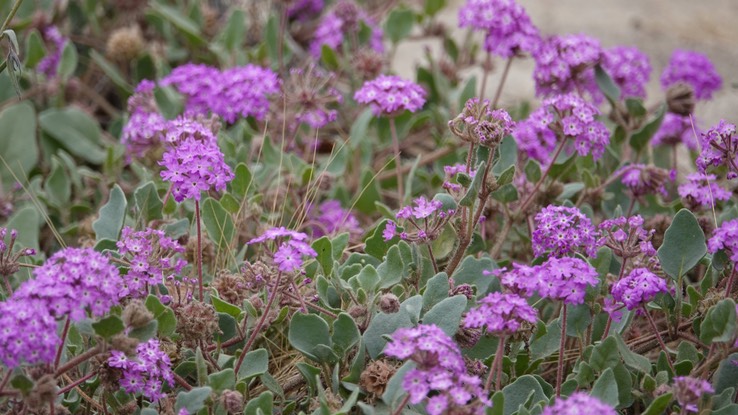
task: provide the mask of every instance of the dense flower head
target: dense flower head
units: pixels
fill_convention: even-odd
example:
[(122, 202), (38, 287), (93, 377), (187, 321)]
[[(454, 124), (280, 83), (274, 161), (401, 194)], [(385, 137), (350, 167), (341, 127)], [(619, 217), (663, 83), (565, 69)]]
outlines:
[(720, 89), (722, 85), (722, 79), (710, 60), (706, 55), (694, 51), (677, 49), (673, 53), (667, 66), (662, 73), (660, 80), (661, 84), (664, 89), (681, 82), (691, 85), (694, 88), (695, 98), (707, 100), (712, 98), (713, 93)]
[(490, 147), (496, 147), (502, 140), (506, 136), (512, 134), (516, 124), (512, 119), (507, 111), (500, 109), (493, 109), (489, 100), (485, 99), (481, 101), (479, 98), (470, 98), (465, 104), (464, 108), (461, 113), (448, 123), (450, 129), (453, 134), (465, 141)]
[(657, 193), (666, 194), (666, 190), (664, 185), (669, 178), (669, 171), (652, 165), (632, 164), (623, 168), (621, 179), (622, 184), (632, 193), (634, 197), (640, 197), (645, 195)]
[(42, 33), (48, 47), (47, 46), (48, 53), (37, 63), (36, 70), (49, 78), (52, 78), (56, 76), (63, 50), (67, 42), (67, 40), (60, 32), (56, 26), (49, 26)]
[[(426, 409), (431, 415), (439, 415), (453, 408), (465, 407), (473, 410), (473, 413), (483, 413), (483, 405), (490, 405), (481, 386), (481, 380), (476, 376), (468, 375), (462, 355), (456, 342), (435, 325), (420, 325), (414, 328), (400, 328), (392, 334), (392, 341), (385, 346), (384, 352), (386, 356), (404, 360), (411, 360), (416, 364), (416, 368), (409, 370), (403, 378), (403, 388), (409, 395), (411, 404), (418, 404), (427, 398)], [(429, 393), (435, 391), (435, 396), (428, 399)]]
[(370, 105), (376, 115), (386, 114), (385, 115), (400, 113), (408, 110), (411, 112), (415, 112), (421, 109), (425, 103), (425, 98), (426, 94), (425, 90), (414, 82), (405, 80), (397, 76), (385, 75), (381, 75), (373, 80), (365, 82), (361, 88), (355, 93), (354, 98), (357, 102)]
[(47, 301), (27, 298), (21, 299), (14, 296), (4, 302), (0, 303), (0, 363), (9, 368), (14, 368), (24, 363), (32, 365), (43, 363), (52, 363), (60, 340), (57, 334), (57, 325), (55, 319), (49, 312)]
[(132, 357), (126, 356), (122, 351), (113, 350), (107, 362), (109, 366), (121, 370), (122, 374), (119, 384), (127, 393), (140, 394), (152, 401), (157, 400), (166, 396), (161, 390), (165, 382), (171, 387), (174, 385), (174, 377), (169, 356), (165, 351), (161, 350), (158, 339), (154, 338), (138, 345), (136, 351), (136, 355)]
[(166, 236), (164, 231), (148, 228), (143, 231), (135, 231), (127, 225), (122, 231), (121, 239), (116, 243), (120, 253), (130, 264), (127, 274), (123, 275), (124, 285), (120, 296), (142, 297), (148, 294), (147, 288), (162, 283), (169, 277), (180, 273), (187, 263), (183, 258), (174, 255), (184, 253), (185, 249), (176, 241)]
[(260, 243), (274, 240), (277, 244), (277, 248), (273, 256), (274, 262), (278, 265), (278, 269), (283, 272), (293, 272), (298, 270), (304, 265), (303, 257), (316, 258), (318, 253), (306, 242), (308, 237), (307, 234), (287, 229), (284, 227), (275, 227), (267, 230), (260, 236), (249, 241), (248, 244)]
[(601, 158), (610, 139), (609, 131), (603, 123), (595, 118), (601, 114), (596, 107), (575, 94), (565, 94), (544, 100), (541, 106), (531, 114), (527, 120), (518, 123), (518, 127), (513, 134), (520, 149), (529, 156), (546, 165), (552, 162), (551, 158), (558, 139), (572, 140), (574, 149), (581, 156), (592, 155), (595, 160)]
[(162, 179), (170, 182), (172, 186), (172, 195), (177, 202), (189, 199), (200, 200), (202, 192), (213, 189), (220, 191), (225, 189), (227, 182), (233, 179), (234, 175), (230, 167), (225, 163), (223, 154), (218, 147), (214, 137), (210, 134), (206, 140), (198, 139), (194, 132), (207, 131), (203, 129), (180, 129), (180, 133), (185, 136), (168, 148), (159, 164), (164, 167), (161, 173)]
[(646, 268), (635, 268), (629, 274), (618, 281), (613, 286), (611, 292), (614, 299), (618, 302), (622, 303), (630, 310), (638, 308), (654, 299), (657, 294), (670, 292), (666, 280), (658, 276)]
[(359, 236), (362, 232), (358, 219), (348, 210), (343, 208), (338, 200), (329, 200), (322, 203), (315, 209), (311, 209), (309, 216), (311, 217), (312, 229), (314, 237), (320, 237), (326, 235), (336, 235), (340, 233), (347, 232), (353, 236)]
[(696, 126), (696, 121), (693, 122), (694, 117), (680, 115), (669, 112), (667, 112), (658, 130), (654, 135), (651, 142), (653, 146), (664, 145), (674, 145), (682, 143), (690, 150), (697, 150), (697, 139), (695, 135), (700, 133), (700, 129)]
[(714, 206), (716, 202), (729, 200), (731, 196), (731, 192), (725, 189), (716, 182), (717, 178), (714, 174), (692, 173), (686, 177), (687, 181), (678, 187), (678, 192), (681, 198), (685, 199), (689, 205), (695, 207), (699, 206), (704, 207), (710, 207)]
[(547, 97), (569, 93), (589, 93), (594, 99), (601, 96), (594, 79), (594, 73), (592, 68), (602, 60), (603, 52), (601, 45), (597, 39), (581, 34), (573, 35), (555, 35), (544, 39), (533, 54), (536, 64), (533, 76), (535, 81), (536, 95), (540, 97)]
[(297, 0), (290, 4), (287, 10), (287, 15), (291, 18), (300, 21), (307, 20), (321, 12), (324, 7), (324, 0)]
[(269, 106), (268, 97), (279, 92), (280, 83), (277, 74), (269, 69), (254, 65), (248, 65), (229, 68), (222, 71), (214, 67), (201, 64), (188, 63), (184, 65), (174, 68), (170, 74), (162, 79), (160, 83), (164, 86), (171, 85), (186, 97), (185, 109), (187, 113), (196, 115), (212, 113), (221, 116), (227, 123), (233, 123), (241, 117), (247, 117), (252, 116), (257, 119), (262, 119), (266, 116)]
[(727, 178), (732, 179), (738, 177), (738, 140), (736, 137), (736, 126), (721, 119), (718, 124), (714, 126), (701, 136), (701, 151), (696, 160), (697, 167), (700, 172), (705, 173), (708, 168), (725, 164), (728, 168)]
[(645, 87), (649, 80), (652, 69), (648, 56), (635, 47), (617, 46), (605, 50), (603, 56), (602, 67), (611, 77), (615, 83), (620, 87), (623, 98), (646, 98), (646, 92)]
[(681, 407), (690, 412), (698, 412), (698, 406), (703, 394), (710, 394), (715, 392), (713, 387), (709, 382), (702, 379), (689, 376), (678, 376), (673, 379), (674, 396)]
[(738, 264), (738, 219), (733, 219), (722, 223), (713, 233), (707, 244), (710, 253), (714, 253), (722, 249), (726, 250), (730, 257), (731, 261)]
[(41, 266), (33, 270), (35, 278), (24, 282), (14, 294), (15, 298), (26, 301), (37, 300), (45, 305), (54, 318), (61, 318), (67, 315), (74, 321), (79, 321), (86, 317), (86, 312), (90, 311), (93, 316), (101, 316), (108, 312), (110, 308), (118, 303), (123, 284), (118, 269), (108, 261), (108, 257), (90, 248), (70, 248), (60, 250), (54, 254)]
[(134, 93), (128, 100), (128, 110), (130, 114), (129, 119), (123, 127), (121, 137), (121, 143), (125, 145), (127, 149), (127, 156), (134, 155), (138, 157), (142, 157), (149, 151), (163, 142), (165, 133), (167, 128), (167, 121), (159, 112), (154, 97), (153, 92), (155, 85), (152, 81), (144, 80), (139, 83)]
[(540, 256), (547, 252), (554, 256), (561, 256), (573, 253), (582, 253), (588, 256), (595, 256), (597, 251), (596, 241), (598, 235), (589, 218), (584, 215), (578, 208), (550, 205), (541, 210), (535, 217), (535, 229), (532, 235), (533, 250), (535, 255)]
[(516, 292), (529, 296), (536, 293), (541, 297), (556, 300), (560, 300), (568, 304), (579, 304), (583, 303), (588, 286), (596, 286), (599, 282), (596, 270), (587, 262), (579, 258), (558, 258), (552, 257), (540, 265), (532, 266), (514, 264), (511, 271), (504, 268), (493, 271), (495, 275), (499, 276), (502, 284)]
[(479, 306), (473, 308), (466, 314), (463, 325), (467, 328), (477, 328), (484, 327), (488, 333), (500, 335), (507, 335), (516, 332), (524, 322), (535, 324), (537, 319), (537, 310), (529, 305), (525, 298), (513, 293), (507, 293), (493, 292), (478, 301)]
[(596, 398), (589, 395), (585, 392), (576, 392), (566, 398), (557, 399), (555, 404), (544, 408), (542, 415), (583, 415), (588, 414), (595, 415), (617, 415), (618, 411)]
[(623, 216), (603, 221), (599, 226), (602, 236), (598, 242), (600, 246), (604, 245), (612, 249), (614, 254), (622, 258), (631, 258), (640, 255), (655, 256), (656, 252), (651, 242), (655, 230), (648, 231), (643, 228), (644, 220), (640, 215), (635, 215), (627, 218)]
[(486, 36), (484, 46), (486, 51), (502, 57), (511, 57), (524, 52), (532, 52), (541, 41), (539, 32), (522, 6), (515, 1), (507, 0), (468, 0), (459, 12), (459, 27), (471, 27), (485, 32)]
[(370, 47), (377, 52), (381, 53), (385, 50), (382, 41), (383, 34), (380, 27), (367, 13), (354, 2), (350, 0), (339, 0), (328, 13), (324, 15), (315, 31), (309, 48), (311, 54), (316, 58), (320, 58), (323, 45), (338, 51), (346, 39), (351, 39), (356, 36), (361, 29), (362, 24), (368, 27), (371, 32), (370, 38), (368, 42)]

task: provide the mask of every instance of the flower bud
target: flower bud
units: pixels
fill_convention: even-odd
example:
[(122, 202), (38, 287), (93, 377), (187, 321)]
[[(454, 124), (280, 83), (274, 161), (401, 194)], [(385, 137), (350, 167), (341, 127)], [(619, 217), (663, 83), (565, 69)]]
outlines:
[(222, 392), (220, 399), (221, 403), (228, 413), (239, 413), (243, 411), (244, 404), (243, 401), (243, 396), (240, 392), (232, 390), (226, 390)]
[(379, 308), (383, 313), (390, 314), (398, 312), (400, 308), (400, 304), (399, 300), (397, 296), (391, 293), (388, 293), (381, 296), (379, 300)]

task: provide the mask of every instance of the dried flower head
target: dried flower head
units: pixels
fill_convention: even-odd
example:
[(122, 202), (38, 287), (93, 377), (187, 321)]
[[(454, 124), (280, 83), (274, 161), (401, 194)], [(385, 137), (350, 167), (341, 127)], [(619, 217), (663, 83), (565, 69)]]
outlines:
[(106, 50), (109, 57), (115, 61), (124, 62), (126, 63), (138, 57), (144, 49), (144, 40), (139, 27), (135, 24), (134, 26), (118, 28), (111, 33), (107, 41)]
[(390, 379), (396, 372), (396, 368), (390, 365), (385, 360), (376, 360), (368, 364), (360, 376), (360, 385), (362, 389), (376, 396), (380, 396), (383, 394)]
[(656, 230), (647, 231), (643, 228), (644, 220), (640, 215), (627, 217), (621, 217), (605, 220), (599, 226), (602, 236), (598, 242), (599, 247), (603, 245), (612, 249), (614, 254), (622, 258), (632, 258), (642, 254), (652, 256), (656, 255), (656, 251), (650, 242)]
[(472, 143), (479, 144), (493, 148), (497, 147), (504, 137), (512, 133), (516, 124), (505, 110), (501, 109), (494, 110), (490, 108), (490, 102), (486, 99), (480, 102), (479, 98), (472, 98), (466, 102), (465, 106), (461, 113), (448, 123), (450, 129), (452, 133), (464, 141)]
[(693, 113), (696, 103), (694, 87), (690, 84), (681, 81), (669, 86), (666, 92), (666, 98), (668, 110), (671, 113), (682, 116), (687, 116)]
[(282, 90), (285, 102), (283, 104), (288, 113), (290, 122), (295, 124), (289, 127), (294, 130), (300, 124), (305, 124), (313, 128), (322, 128), (331, 122), (335, 121), (338, 113), (334, 106), (343, 102), (343, 96), (335, 87), (335, 74), (321, 70), (313, 65), (304, 68), (294, 68), (290, 70), (290, 77), (283, 83)]
[(27, 256), (32, 256), (36, 254), (35, 250), (31, 248), (23, 248), (13, 253), (13, 250), (18, 233), (15, 229), (10, 229), (10, 240), (8, 244), (6, 244), (5, 239), (8, 233), (6, 228), (0, 226), (0, 276), (1, 276), (7, 279), (20, 269), (20, 258)]
[(625, 167), (621, 177), (621, 181), (625, 186), (636, 198), (651, 194), (657, 193), (666, 194), (666, 190), (664, 185), (670, 176), (667, 170), (652, 165), (634, 164)]
[(220, 332), (218, 321), (218, 317), (213, 306), (197, 301), (191, 301), (181, 306), (175, 307), (174, 310), (177, 316), (177, 331), (186, 345), (193, 348), (199, 346), (200, 342), (210, 342), (215, 334)]

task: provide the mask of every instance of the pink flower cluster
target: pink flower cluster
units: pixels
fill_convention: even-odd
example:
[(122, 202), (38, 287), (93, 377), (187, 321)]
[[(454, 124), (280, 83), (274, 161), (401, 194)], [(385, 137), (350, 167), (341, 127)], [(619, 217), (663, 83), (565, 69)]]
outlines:
[(602, 65), (603, 68), (620, 88), (622, 98), (646, 98), (646, 93), (645, 87), (649, 80), (652, 69), (648, 56), (635, 47), (618, 46), (604, 50)]
[(722, 223), (713, 233), (712, 237), (707, 242), (709, 253), (714, 253), (722, 249), (726, 250), (730, 258), (734, 263), (738, 263), (738, 219), (733, 219)]
[(307, 236), (305, 233), (289, 230), (283, 227), (276, 227), (267, 230), (264, 234), (247, 242), (249, 244), (260, 243), (270, 241), (274, 241), (278, 243), (278, 247), (273, 257), (275, 263), (280, 271), (285, 272), (291, 272), (298, 271), (303, 265), (303, 257), (316, 258), (317, 252), (306, 242)]
[(714, 174), (692, 173), (686, 177), (687, 181), (678, 187), (679, 196), (687, 201), (689, 205), (694, 206), (709, 207), (713, 206), (719, 201), (725, 201), (729, 200), (731, 196), (731, 192), (725, 189), (716, 182), (717, 178)]
[(588, 92), (594, 97), (601, 97), (594, 79), (593, 67), (602, 61), (603, 53), (602, 47), (597, 39), (582, 34), (578, 35), (555, 35), (545, 39), (533, 53), (536, 65), (533, 75), (536, 89), (536, 96), (547, 97), (570, 93), (581, 93)]
[(513, 263), (511, 271), (504, 268), (493, 271), (500, 279), (502, 284), (515, 292), (530, 296), (537, 293), (541, 297), (553, 300), (560, 300), (567, 304), (583, 304), (588, 286), (596, 286), (599, 282), (596, 270), (587, 262), (579, 258), (558, 258), (552, 257), (540, 265), (530, 266)]
[(113, 350), (107, 362), (110, 367), (122, 370), (122, 376), (119, 382), (122, 388), (128, 393), (135, 394), (140, 393), (150, 400), (154, 401), (166, 396), (161, 390), (165, 381), (171, 388), (174, 384), (174, 375), (171, 368), (171, 362), (167, 353), (160, 349), (158, 339), (151, 339), (146, 342), (139, 344), (136, 350), (137, 354), (133, 357), (128, 357), (122, 351)]
[(701, 143), (702, 148), (700, 154), (696, 160), (697, 167), (700, 172), (705, 173), (708, 168), (718, 166), (724, 164), (728, 169), (727, 178), (732, 179), (738, 177), (738, 139), (736, 136), (736, 126), (721, 119), (719, 123), (711, 128), (702, 136)]
[(677, 49), (673, 52), (668, 65), (663, 71), (660, 79), (662, 87), (666, 89), (675, 84), (682, 82), (690, 85), (694, 88), (695, 96), (699, 99), (709, 100), (714, 93), (722, 87), (722, 79), (710, 60), (706, 55), (694, 51)]
[(421, 109), (425, 102), (426, 93), (419, 85), (396, 76), (381, 75), (373, 80), (365, 82), (361, 88), (355, 93), (354, 98), (357, 102), (370, 105), (376, 115), (392, 115), (406, 111), (415, 112)]
[(511, 57), (526, 52), (532, 52), (537, 48), (541, 40), (539, 32), (522, 6), (515, 1), (507, 0), (468, 0), (459, 12), (459, 27), (470, 27), (485, 32), (484, 48), (489, 52), (502, 57)]
[(621, 279), (613, 285), (611, 292), (615, 301), (622, 303), (630, 310), (636, 309), (647, 303), (655, 298), (657, 294), (670, 292), (666, 282), (667, 281), (645, 268), (634, 268), (628, 275)]
[(530, 306), (525, 298), (513, 293), (507, 293), (493, 292), (478, 301), (478, 306), (473, 308), (467, 312), (463, 325), (467, 328), (477, 328), (484, 327), (488, 333), (504, 336), (515, 333), (524, 322), (535, 324), (537, 319), (537, 310)]
[(619, 414), (616, 410), (598, 399), (589, 395), (585, 392), (576, 392), (566, 398), (557, 399), (553, 405), (544, 408), (542, 415), (581, 415), (586, 414), (609, 415), (615, 415)]
[(561, 256), (580, 252), (590, 256), (595, 256), (597, 252), (597, 242), (598, 235), (589, 218), (584, 215), (578, 208), (550, 205), (541, 210), (535, 217), (535, 229), (532, 235), (532, 240), (534, 255), (540, 256), (547, 252), (554, 256)]

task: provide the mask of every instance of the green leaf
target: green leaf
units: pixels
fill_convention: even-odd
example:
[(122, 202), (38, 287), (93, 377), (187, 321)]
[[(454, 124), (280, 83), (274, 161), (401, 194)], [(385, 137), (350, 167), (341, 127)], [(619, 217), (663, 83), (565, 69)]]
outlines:
[(113, 336), (117, 334), (122, 332), (125, 328), (123, 321), (119, 317), (115, 315), (111, 315), (97, 322), (91, 324), (96, 334), (106, 339), (110, 339)]
[(668, 393), (661, 395), (654, 399), (642, 415), (661, 415), (665, 413), (668, 406), (672, 400), (672, 393), (668, 391)]
[(204, 356), (200, 347), (197, 347), (195, 354), (195, 362), (197, 382), (198, 386), (204, 386), (207, 381), (207, 375), (208, 371)]
[(136, 209), (143, 219), (145, 224), (153, 220), (162, 218), (163, 203), (161, 199), (159, 198), (156, 186), (151, 180), (138, 187), (134, 192), (134, 197)]
[(124, 223), (127, 206), (127, 201), (124, 192), (116, 183), (111, 190), (108, 202), (100, 209), (98, 219), (94, 221), (92, 227), (96, 235), (96, 241), (100, 241), (106, 239), (113, 241), (117, 241)]
[(388, 17), (385, 23), (385, 33), (393, 43), (397, 43), (403, 38), (410, 34), (415, 20), (414, 13), (408, 9), (401, 8), (399, 9), (394, 9)]
[(533, 183), (536, 183), (541, 177), (542, 173), (539, 165), (536, 161), (531, 159), (527, 163), (525, 166), (525, 170), (526, 178)]
[(444, 272), (440, 272), (428, 280), (423, 295), (423, 310), (428, 311), (429, 310), (438, 303), (448, 298), (450, 285), (448, 275)]
[(198, 27), (192, 20), (183, 14), (176, 8), (155, 2), (151, 2), (149, 6), (155, 14), (172, 24), (177, 29), (183, 33), (191, 42), (199, 45), (203, 45), (207, 43), (202, 36)]
[(511, 183), (514, 177), (516, 169), (514, 165), (512, 165), (505, 170), (497, 176), (496, 180), (498, 186), (504, 186)]
[(324, 275), (329, 276), (332, 274), (333, 265), (334, 263), (332, 245), (330, 240), (325, 235), (312, 243), (311, 247), (315, 250), (317, 254), (316, 258), (321, 267), (323, 271)]
[(179, 412), (180, 409), (184, 408), (191, 414), (196, 414), (201, 409), (205, 407), (205, 402), (210, 396), (212, 392), (212, 388), (207, 386), (194, 388), (192, 390), (180, 392), (177, 396), (175, 404), (175, 412)]
[(532, 375), (523, 375), (510, 384), (503, 388), (502, 393), (504, 396), (504, 404), (503, 415), (511, 415), (517, 411), (521, 405), (525, 405), (530, 400), (535, 403), (548, 400), (539, 382)]
[[(471, 185), (465, 194), (459, 202), (459, 205), (468, 207), (472, 206), (477, 198), (478, 194), (480, 190), (482, 181), (484, 174), (476, 174)], [(476, 172), (484, 172), (486, 162), (482, 160), (477, 167)]]
[(618, 349), (617, 341), (614, 336), (609, 336), (602, 342), (593, 348), (589, 363), (593, 369), (599, 372), (609, 368), (613, 368), (620, 360)]
[(682, 209), (677, 213), (668, 229), (665, 232), (663, 244), (658, 251), (658, 255), (663, 269), (671, 278), (676, 279), (685, 274), (694, 267), (705, 254), (707, 250), (705, 240), (705, 236), (695, 216), (688, 209)]
[(87, 114), (74, 107), (67, 107), (62, 109), (51, 108), (42, 112), (39, 117), (39, 123), (43, 132), (55, 140), (73, 155), (79, 157), (92, 164), (99, 165), (105, 161), (106, 153), (102, 146), (101, 138), (102, 134), (98, 122)]
[(316, 346), (321, 345), (329, 346), (331, 341), (328, 323), (319, 316), (314, 314), (307, 314), (297, 313), (291, 319), (289, 328), (288, 339), (291, 345), (307, 357), (315, 361), (320, 361), (315, 352)]
[(71, 196), (71, 183), (66, 171), (56, 156), (52, 156), (52, 169), (44, 184), (44, 189), (50, 198), (50, 202), (59, 207), (67, 207)]
[(388, 250), (384, 261), (377, 268), (377, 272), (380, 278), (380, 282), (379, 289), (387, 289), (402, 281), (405, 276), (404, 270), (405, 266), (400, 251), (399, 245), (393, 245)]
[(10, 383), (12, 387), (26, 394), (31, 391), (34, 386), (34, 382), (29, 378), (22, 374), (14, 376)]
[(156, 336), (158, 327), (158, 320), (153, 320), (149, 322), (149, 323), (142, 327), (131, 330), (128, 334), (128, 338), (129, 337), (135, 338), (142, 342), (144, 342)]
[(16, 229), (18, 232), (18, 236), (16, 240), (16, 246), (20, 246), (35, 249), (38, 253), (39, 249), (39, 238), (40, 218), (34, 206), (25, 206), (13, 214), (4, 226), (9, 229)]
[(651, 364), (648, 358), (642, 355), (633, 352), (630, 349), (618, 333), (610, 336), (615, 338), (617, 342), (620, 354), (626, 366), (639, 371), (644, 374), (651, 374)]
[(240, 308), (225, 301), (215, 296), (211, 296), (211, 301), (213, 306), (217, 312), (222, 312), (230, 315), (235, 318), (239, 317), (241, 313), (241, 309)]
[[(557, 319), (544, 326), (543, 323), (539, 323), (535, 339), (530, 342), (531, 359), (536, 360), (544, 358), (549, 356), (555, 352), (558, 351), (561, 339), (561, 325), (558, 319)], [(541, 329), (545, 327), (545, 331)]]
[(219, 36), (219, 41), (228, 51), (233, 52), (237, 51), (238, 49), (243, 43), (246, 37), (246, 27), (245, 23), (246, 17), (243, 10), (237, 9), (232, 10), (225, 26)]
[(467, 256), (462, 262), (452, 276), (456, 285), (467, 283), (477, 288), (476, 293), (478, 297), (483, 296), (489, 292), (499, 290), (499, 280), (494, 276), (484, 275), (484, 271), (490, 271), (498, 268), (497, 264), (490, 258), (475, 258), (472, 256)]
[(704, 317), (700, 326), (700, 340), (709, 345), (715, 342), (728, 342), (732, 340), (736, 331), (736, 304), (730, 297), (722, 300), (710, 308)]
[(39, 155), (39, 150), (36, 138), (36, 114), (34, 108), (27, 100), (6, 108), (0, 112), (0, 161), (0, 177), (3, 188), (7, 190), (12, 188), (17, 181), (23, 183), (27, 179), (30, 172), (37, 164)]
[(241, 366), (239, 369), (238, 376), (239, 381), (246, 379), (250, 379), (254, 377), (259, 376), (267, 372), (269, 359), (267, 350), (262, 348), (248, 352), (245, 356)]
[(240, 198), (244, 197), (247, 193), (252, 183), (253, 176), (247, 165), (243, 163), (239, 163), (236, 167), (234, 175), (234, 178), (229, 185), (234, 195)]
[(733, 353), (721, 361), (715, 374), (713, 377), (713, 386), (717, 395), (727, 389), (735, 386), (735, 380), (738, 379), (738, 367), (735, 363), (738, 359), (738, 353)]
[(268, 391), (264, 391), (256, 398), (250, 400), (246, 405), (244, 409), (244, 415), (266, 415), (274, 413), (273, 408), (273, 396), (272, 392)]
[(33, 29), (26, 37), (25, 61), (24, 66), (31, 69), (35, 68), (38, 63), (46, 54), (43, 41), (38, 31)]
[(127, 94), (132, 94), (134, 90), (133, 88), (126, 80), (116, 67), (112, 64), (103, 56), (94, 50), (90, 50), (90, 57), (112, 82), (119, 88)]
[(208, 234), (212, 242), (216, 244), (218, 252), (222, 252), (227, 250), (235, 235), (235, 225), (231, 216), (219, 202), (212, 198), (208, 197), (201, 205), (201, 213), (202, 219)]
[(339, 68), (339, 63), (337, 55), (334, 49), (329, 46), (325, 44), (321, 48), (321, 54), (320, 58), (321, 62), (325, 65), (325, 67), (331, 70), (335, 70)]
[(621, 93), (620, 89), (615, 83), (607, 72), (606, 72), (599, 64), (595, 66), (595, 80), (599, 88), (611, 103), (619, 101)]
[(431, 17), (443, 9), (446, 4), (446, 0), (425, 0), (424, 8), (424, 12), (427, 16)]
[(163, 305), (157, 296), (153, 295), (149, 295), (146, 299), (145, 303), (146, 307), (153, 315), (158, 324), (157, 325), (157, 329), (160, 337), (168, 337), (173, 335), (176, 329), (177, 320), (174, 311), (170, 308)]
[(358, 281), (361, 288), (368, 292), (374, 292), (377, 288), (381, 280), (377, 271), (375, 267), (371, 265), (365, 265), (360, 272), (356, 277)]
[(423, 324), (434, 324), (443, 330), (449, 336), (453, 336), (458, 330), (462, 315), (467, 306), (467, 298), (463, 295), (458, 295), (444, 299), (426, 313), (422, 317)]
[(375, 315), (371, 321), (363, 336), (363, 341), (366, 346), (366, 349), (372, 359), (376, 359), (385, 347), (387, 341), (382, 336), (389, 335), (395, 332), (398, 328), (405, 327), (411, 327), (417, 324), (418, 317), (422, 306), (422, 298), (419, 294), (406, 300), (401, 304), (400, 309), (397, 313), (389, 314), (380, 313)]
[(212, 374), (208, 375), (207, 385), (211, 387), (216, 394), (225, 390), (233, 390), (235, 387), (235, 378), (234, 369), (228, 368)]
[(512, 184), (509, 183), (502, 186), (498, 189), (491, 193), (490, 196), (494, 199), (504, 203), (509, 203), (518, 200), (519, 196), (516, 187)]
[(340, 313), (338, 317), (333, 324), (333, 333), (331, 337), (332, 347), (339, 355), (339, 357), (344, 357), (346, 353), (360, 341), (361, 335), (355, 322), (349, 314), (345, 313)]
[(63, 81), (67, 81), (74, 73), (77, 67), (78, 61), (78, 56), (76, 48), (73, 42), (69, 41), (65, 45), (63, 49), (59, 64), (58, 71), (58, 75)]
[(655, 118), (633, 134), (630, 139), (630, 144), (636, 151), (640, 151), (647, 146), (650, 140), (659, 129), (666, 113), (666, 104), (662, 104), (657, 110)]
[(617, 407), (619, 403), (618, 392), (618, 387), (613, 370), (612, 368), (607, 368), (594, 383), (592, 390), (590, 394), (613, 407)]

